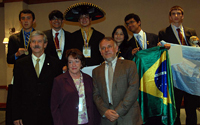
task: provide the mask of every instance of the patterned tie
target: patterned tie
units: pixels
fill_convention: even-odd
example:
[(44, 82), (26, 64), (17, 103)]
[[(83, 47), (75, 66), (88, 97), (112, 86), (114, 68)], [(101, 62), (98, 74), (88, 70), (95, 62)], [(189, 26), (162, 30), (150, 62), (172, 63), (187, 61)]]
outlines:
[(110, 98), (111, 104), (113, 104), (112, 95), (112, 91), (113, 77), (113, 73), (112, 62), (108, 62), (108, 74), (109, 86), (110, 94)]
[(24, 32), (25, 36), (25, 44), (27, 47), (29, 39), (30, 35), (30, 32)]
[(39, 63), (40, 59), (35, 60), (37, 61), (36, 65), (35, 66), (35, 70), (38, 77), (39, 79)]
[(138, 34), (136, 37), (139, 44), (142, 49), (143, 49), (143, 45), (141, 40), (141, 36)]
[(59, 49), (59, 45), (58, 34), (60, 33), (55, 33), (55, 39), (56, 45), (56, 49)]
[(182, 45), (186, 45), (185, 39), (184, 38), (182, 34), (183, 33), (181, 33), (179, 28), (175, 29), (178, 31), (178, 35), (181, 43)]

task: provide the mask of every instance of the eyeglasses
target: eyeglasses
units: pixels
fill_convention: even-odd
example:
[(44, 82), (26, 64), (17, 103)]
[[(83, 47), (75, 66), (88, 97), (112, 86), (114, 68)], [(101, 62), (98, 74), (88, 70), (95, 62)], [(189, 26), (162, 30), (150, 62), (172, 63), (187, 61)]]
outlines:
[(126, 23), (126, 26), (130, 26), (128, 25), (135, 23), (135, 21), (130, 21)]
[(63, 19), (54, 17), (53, 19), (50, 19), (54, 21), (57, 20), (61, 21)]

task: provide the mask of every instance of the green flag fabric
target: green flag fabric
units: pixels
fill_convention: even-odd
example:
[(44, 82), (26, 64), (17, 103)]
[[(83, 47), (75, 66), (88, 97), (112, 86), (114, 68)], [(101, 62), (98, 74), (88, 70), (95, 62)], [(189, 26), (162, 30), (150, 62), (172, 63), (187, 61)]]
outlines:
[(139, 92), (138, 101), (140, 105), (141, 109), (141, 113), (143, 120), (144, 124), (146, 122), (149, 117), (157, 116), (161, 116), (162, 123), (166, 125), (173, 125), (177, 115), (176, 112), (175, 102), (173, 90), (173, 85), (171, 69), (169, 62), (168, 51), (163, 47), (153, 47), (153, 48), (142, 50), (136, 53), (136, 54), (133, 59), (137, 66), (138, 73), (140, 81), (140, 85)]

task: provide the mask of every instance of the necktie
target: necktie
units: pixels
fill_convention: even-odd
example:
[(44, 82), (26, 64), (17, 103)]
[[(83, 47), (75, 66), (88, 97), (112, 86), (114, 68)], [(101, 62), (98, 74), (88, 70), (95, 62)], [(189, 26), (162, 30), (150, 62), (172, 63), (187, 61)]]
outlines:
[(175, 29), (178, 31), (178, 35), (181, 43), (182, 45), (186, 45), (184, 37), (183, 37), (182, 33), (181, 33), (179, 28)]
[(113, 77), (113, 73), (112, 62), (108, 62), (108, 74), (109, 86), (110, 94), (109, 92), (110, 97), (110, 101), (112, 105), (113, 104), (112, 95), (112, 89)]
[(55, 37), (56, 49), (59, 49), (59, 45), (58, 34), (60, 33), (55, 33)]
[(25, 44), (27, 47), (29, 39), (30, 35), (30, 32), (24, 32), (25, 36)]
[(35, 70), (38, 77), (39, 77), (39, 63), (40, 59), (35, 60), (37, 61), (36, 65), (35, 66)]
[(141, 36), (138, 34), (137, 36), (137, 40), (141, 48), (143, 49), (143, 45), (141, 40)]

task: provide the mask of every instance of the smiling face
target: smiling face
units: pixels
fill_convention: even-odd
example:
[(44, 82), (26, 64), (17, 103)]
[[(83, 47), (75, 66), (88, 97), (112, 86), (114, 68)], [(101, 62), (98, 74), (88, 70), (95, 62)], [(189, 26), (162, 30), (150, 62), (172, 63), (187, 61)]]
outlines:
[(91, 17), (90, 19), (89, 14), (83, 14), (85, 15), (81, 15), (79, 19), (79, 23), (80, 23), (82, 27), (86, 27), (90, 26), (91, 22)]
[(33, 25), (35, 22), (35, 20), (33, 20), (32, 14), (28, 13), (21, 13), (20, 18), (20, 22), (23, 28), (26, 32), (30, 32), (32, 29)]
[(117, 43), (119, 45), (123, 42), (124, 38), (124, 36), (123, 32), (121, 28), (118, 28), (114, 34), (114, 39)]
[(44, 49), (45, 49), (47, 45), (47, 41), (45, 44), (44, 41), (43, 36), (41, 35), (36, 35), (38, 36), (34, 36), (31, 38), (30, 47), (32, 49), (32, 53), (37, 57), (39, 57), (44, 53)]
[(63, 20), (60, 18), (58, 18), (54, 16), (54, 18), (49, 21), (51, 25), (51, 26), (55, 31), (59, 31), (62, 27)]
[(138, 22), (133, 18), (130, 19), (125, 22), (127, 27), (129, 30), (130, 31), (133, 33), (139, 33), (141, 29), (140, 24), (141, 26), (141, 22), (140, 21)]
[(71, 54), (68, 58), (68, 69), (70, 74), (75, 75), (76, 75), (80, 73), (81, 66), (82, 68), (81, 60), (77, 58), (76, 60)]
[(171, 13), (170, 17), (169, 17), (171, 22), (174, 24), (181, 24), (184, 18), (183, 14), (182, 14), (181, 10), (172, 10)]
[(100, 48), (100, 52), (102, 56), (105, 60), (109, 62), (113, 60), (116, 56), (117, 50), (118, 52), (118, 46), (113, 42), (115, 41), (111, 40), (103, 39), (100, 43), (99, 48), (100, 46), (99, 50)]

